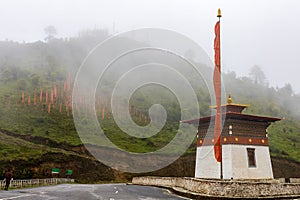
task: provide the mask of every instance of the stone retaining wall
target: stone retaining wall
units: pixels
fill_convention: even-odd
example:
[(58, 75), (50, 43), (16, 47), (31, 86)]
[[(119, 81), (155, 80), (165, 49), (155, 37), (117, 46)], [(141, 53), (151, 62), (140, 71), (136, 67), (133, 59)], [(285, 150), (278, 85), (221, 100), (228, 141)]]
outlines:
[[(282, 180), (218, 180), (201, 179), (181, 177), (135, 177), (132, 181), (133, 184), (143, 185), (147, 185), (163, 187), (170, 188), (174, 190), (178, 191), (182, 193), (189, 193), (193, 195), (199, 196), (227, 198), (233, 197), (238, 198), (288, 198), (286, 197), (300, 198), (300, 183), (282, 183), (281, 184)], [(296, 179), (292, 181), (300, 181)]]

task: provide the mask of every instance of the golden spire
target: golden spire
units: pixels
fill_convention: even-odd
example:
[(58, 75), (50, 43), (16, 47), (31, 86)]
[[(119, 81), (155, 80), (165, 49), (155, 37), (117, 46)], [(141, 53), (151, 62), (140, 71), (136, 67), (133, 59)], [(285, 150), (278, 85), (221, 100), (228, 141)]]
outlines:
[(229, 104), (233, 103), (232, 102), (231, 94), (228, 95), (227, 103)]
[(219, 18), (222, 17), (221, 13), (221, 9), (219, 7), (218, 12), (217, 18), (218, 16)]

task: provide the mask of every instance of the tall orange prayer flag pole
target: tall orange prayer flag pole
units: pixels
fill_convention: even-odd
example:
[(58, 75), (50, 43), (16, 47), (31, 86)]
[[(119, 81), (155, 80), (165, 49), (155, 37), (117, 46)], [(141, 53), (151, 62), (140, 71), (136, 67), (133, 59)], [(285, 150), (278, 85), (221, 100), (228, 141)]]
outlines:
[(217, 18), (218, 16), (219, 20), (216, 24), (215, 27), (214, 49), (215, 55), (214, 54), (215, 65), (213, 78), (214, 82), (214, 87), (216, 99), (217, 109), (215, 120), (214, 133), (214, 151), (217, 162), (221, 162), (220, 164), (221, 168), (221, 178), (222, 180), (222, 150), (220, 138), (221, 134), (221, 66), (220, 39), (220, 25), (221, 11), (219, 8)]

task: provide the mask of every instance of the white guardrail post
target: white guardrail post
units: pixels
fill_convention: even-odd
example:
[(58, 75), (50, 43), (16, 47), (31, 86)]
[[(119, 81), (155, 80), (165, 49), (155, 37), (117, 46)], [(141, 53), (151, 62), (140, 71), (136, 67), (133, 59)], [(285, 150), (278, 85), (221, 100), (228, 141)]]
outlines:
[[(75, 180), (74, 179), (66, 178), (48, 178), (46, 179), (30, 179), (16, 180), (12, 180), (10, 184), (10, 188), (19, 188), (30, 187), (48, 185), (55, 185), (65, 183), (74, 183)], [(0, 185), (1, 189), (3, 189), (5, 185), (5, 180), (0, 180)]]

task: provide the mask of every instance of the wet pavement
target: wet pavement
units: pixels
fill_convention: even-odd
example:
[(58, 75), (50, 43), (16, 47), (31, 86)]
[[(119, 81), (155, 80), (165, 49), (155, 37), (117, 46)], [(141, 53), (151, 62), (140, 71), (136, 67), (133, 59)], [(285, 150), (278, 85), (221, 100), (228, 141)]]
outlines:
[(183, 197), (180, 197), (172, 193), (165, 189), (147, 186), (143, 186), (120, 184), (64, 184), (60, 185), (22, 189), (18, 189), (6, 191), (0, 191), (0, 200), (70, 200), (134, 200), (177, 200), (188, 199)]

